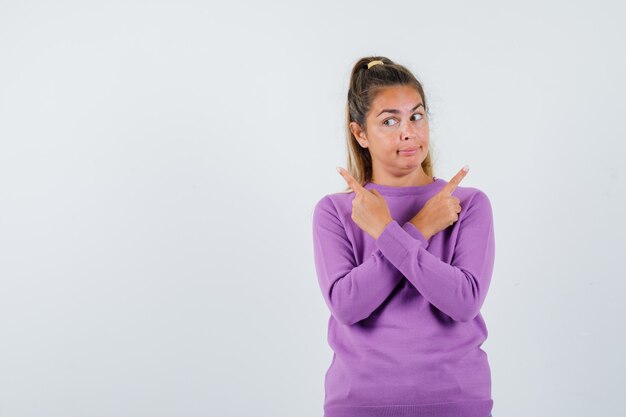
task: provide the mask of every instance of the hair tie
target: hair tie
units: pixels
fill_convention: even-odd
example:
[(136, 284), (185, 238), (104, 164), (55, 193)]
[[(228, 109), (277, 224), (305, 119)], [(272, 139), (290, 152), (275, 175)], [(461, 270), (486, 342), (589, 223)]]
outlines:
[(368, 63), (368, 69), (372, 68), (371, 67), (376, 65), (379, 64), (383, 65), (384, 64), (383, 61), (379, 60), (374, 60), (376, 61), (372, 61)]

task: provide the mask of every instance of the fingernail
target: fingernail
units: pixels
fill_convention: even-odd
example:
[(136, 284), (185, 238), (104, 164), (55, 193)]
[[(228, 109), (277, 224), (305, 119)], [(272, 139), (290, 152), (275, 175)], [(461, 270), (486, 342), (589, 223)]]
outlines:
[(337, 172), (341, 173), (341, 171), (340, 167), (336, 167)]
[(466, 164), (462, 169), (467, 172), (469, 169), (469, 165)]

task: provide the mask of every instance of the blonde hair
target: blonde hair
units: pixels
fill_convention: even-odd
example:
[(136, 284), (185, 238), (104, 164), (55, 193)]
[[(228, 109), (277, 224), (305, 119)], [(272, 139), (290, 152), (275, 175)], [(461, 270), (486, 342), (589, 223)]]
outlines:
[[(365, 119), (374, 99), (380, 90), (386, 87), (402, 85), (413, 86), (422, 98), (425, 112), (429, 115), (429, 110), (422, 85), (418, 79), (405, 67), (392, 61), (386, 57), (376, 56), (359, 58), (352, 69), (347, 97), (346, 112), (346, 135), (348, 155), (347, 160), (347, 169), (354, 178), (362, 185), (372, 180), (372, 164), (369, 149), (361, 147), (352, 133), (349, 126), (351, 122), (357, 122), (366, 133)], [(433, 169), (430, 146), (427, 155), (422, 165), (425, 175), (433, 176)], [(382, 61), (383, 64), (367, 65), (374, 61)], [(351, 192), (351, 188), (347, 187), (343, 192)]]

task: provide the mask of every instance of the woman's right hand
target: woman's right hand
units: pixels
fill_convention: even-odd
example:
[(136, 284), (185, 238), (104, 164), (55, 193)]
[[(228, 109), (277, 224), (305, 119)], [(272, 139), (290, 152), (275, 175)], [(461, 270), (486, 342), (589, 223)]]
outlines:
[(458, 214), (461, 210), (460, 199), (451, 195), (470, 168), (466, 165), (436, 194), (428, 200), (421, 210), (410, 220), (420, 231), (428, 241), (434, 235), (454, 224), (458, 219)]

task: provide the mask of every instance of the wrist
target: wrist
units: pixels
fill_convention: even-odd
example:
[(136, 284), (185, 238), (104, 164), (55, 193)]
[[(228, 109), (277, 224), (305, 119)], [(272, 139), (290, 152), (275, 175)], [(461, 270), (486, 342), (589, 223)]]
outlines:
[(410, 223), (414, 225), (425, 238), (427, 240), (429, 240), (432, 235), (428, 229), (423, 223), (418, 220), (414, 219), (410, 220)]
[(376, 241), (384, 231), (389, 224), (394, 220), (393, 218), (389, 218), (380, 224), (382, 225), (379, 229), (375, 235), (376, 236), (373, 236)]

